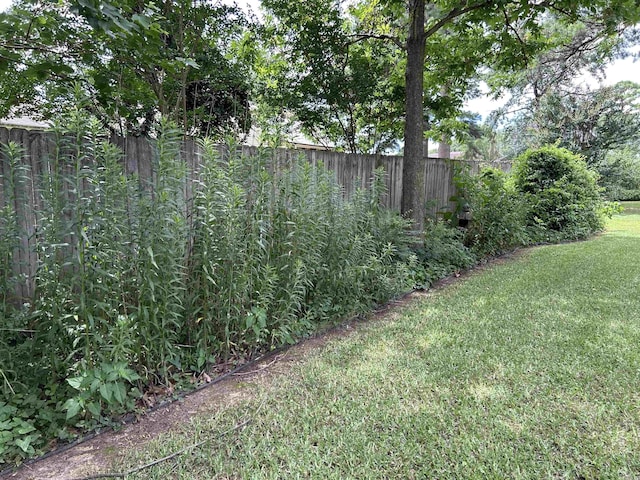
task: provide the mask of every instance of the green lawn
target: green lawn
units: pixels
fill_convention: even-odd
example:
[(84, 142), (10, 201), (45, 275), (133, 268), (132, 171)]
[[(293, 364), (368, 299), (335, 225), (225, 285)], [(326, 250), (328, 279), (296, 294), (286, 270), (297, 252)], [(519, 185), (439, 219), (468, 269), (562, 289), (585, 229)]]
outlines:
[(626, 202), (621, 202), (622, 206), (623, 206), (624, 210), (623, 214), (628, 214), (639, 215), (640, 213), (640, 201), (630, 201)]
[[(519, 258), (492, 267), (418, 301), (383, 320), (358, 327), (356, 333), (331, 342), (242, 405), (204, 417), (128, 456), (116, 471), (142, 464), (209, 437), (213, 441), (129, 478), (178, 479), (241, 478), (397, 479), (424, 478), (632, 479), (640, 477), (640, 215), (615, 216), (608, 232), (589, 241), (531, 249)], [(218, 440), (216, 435), (249, 418), (253, 423)]]

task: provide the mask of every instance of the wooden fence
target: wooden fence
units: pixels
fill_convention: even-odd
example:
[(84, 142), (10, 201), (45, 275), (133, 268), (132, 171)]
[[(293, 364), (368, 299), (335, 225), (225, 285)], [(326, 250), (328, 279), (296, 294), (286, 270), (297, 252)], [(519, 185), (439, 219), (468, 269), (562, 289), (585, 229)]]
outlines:
[[(4, 152), (0, 154), (0, 210), (12, 201), (19, 222), (18, 229), (21, 233), (20, 246), (13, 254), (14, 271), (23, 274), (26, 279), (31, 278), (37, 264), (36, 252), (31, 247), (37, 224), (34, 212), (42, 210), (39, 180), (52, 167), (48, 159), (54, 156), (56, 145), (54, 134), (38, 130), (9, 129), (0, 127), (0, 147), (12, 142), (18, 143), (23, 152), (21, 163), (27, 179), (18, 190), (13, 199), (9, 199), (7, 186), (13, 174)], [(403, 156), (393, 156), (349, 154), (319, 150), (294, 150), (278, 149), (274, 153), (277, 164), (286, 164), (303, 155), (314, 165), (320, 165), (333, 172), (338, 183), (343, 186), (345, 195), (349, 196), (359, 187), (368, 188), (376, 168), (383, 167), (386, 173), (385, 179), (387, 194), (383, 204), (388, 208), (401, 210)], [(455, 165), (462, 162), (447, 159), (424, 158), (422, 171), (425, 179), (425, 193), (431, 214), (452, 208), (450, 199), (455, 192), (453, 180)], [(153, 177), (154, 153), (152, 144), (146, 139), (137, 137), (123, 138), (114, 137), (110, 140), (122, 150), (122, 159), (126, 173), (137, 176), (142, 185)], [(190, 181), (185, 183), (185, 199), (191, 198), (201, 164), (200, 150), (197, 142), (190, 139), (183, 143), (182, 156), (187, 166)], [(32, 282), (24, 281), (17, 288), (17, 297), (27, 299), (32, 297)], [(242, 146), (242, 153), (249, 155), (257, 154), (257, 148)], [(467, 162), (471, 172), (477, 172), (481, 166), (481, 162)], [(507, 171), (510, 164), (496, 163), (497, 167)]]

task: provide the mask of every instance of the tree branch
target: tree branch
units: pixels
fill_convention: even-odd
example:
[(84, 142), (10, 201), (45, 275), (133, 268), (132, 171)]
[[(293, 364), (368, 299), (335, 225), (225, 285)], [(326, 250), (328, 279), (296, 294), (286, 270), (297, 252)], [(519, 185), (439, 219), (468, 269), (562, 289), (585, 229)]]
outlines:
[(383, 40), (387, 40), (392, 42), (401, 49), (405, 49), (406, 47), (400, 40), (399, 38), (390, 35), (378, 34), (373, 34), (355, 34), (348, 36), (354, 39), (348, 43), (344, 46), (354, 45), (353, 44), (369, 39)]
[(516, 37), (518, 41), (522, 47), (522, 52), (526, 63), (529, 64), (529, 59), (527, 54), (525, 48), (524, 49), (525, 44), (516, 28), (513, 25), (508, 15), (506, 8), (503, 8), (503, 12), (507, 29), (512, 31)]
[[(484, 1), (466, 7), (462, 6), (457, 7), (453, 9), (445, 16), (439, 20), (432, 26), (424, 31), (425, 38), (429, 38), (436, 33), (443, 27), (450, 22), (460, 16), (465, 14), (482, 8), (490, 5), (495, 2), (489, 1)], [(463, 4), (467, 5), (468, 1)]]

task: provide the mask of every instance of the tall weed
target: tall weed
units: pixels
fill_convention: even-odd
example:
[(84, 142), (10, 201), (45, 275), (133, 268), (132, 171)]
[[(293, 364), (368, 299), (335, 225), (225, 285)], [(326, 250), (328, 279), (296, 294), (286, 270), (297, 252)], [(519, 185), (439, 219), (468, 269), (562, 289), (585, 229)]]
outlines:
[[(187, 180), (196, 173), (187, 171), (181, 155), (182, 134), (164, 122), (155, 143), (154, 177), (147, 180), (125, 175), (119, 150), (107, 142), (106, 135), (80, 106), (52, 132), (57, 147), (34, 184), (39, 185), (34, 246), (38, 261), (33, 299), (25, 306), (17, 305), (6, 294), (12, 290), (16, 243), (21, 235), (10, 190), (0, 213), (0, 277), (5, 330), (1, 330), (0, 417), (17, 419), (0, 439), (0, 457), (4, 461), (35, 455), (53, 438), (67, 439), (73, 432), (109, 422), (113, 416), (135, 408), (144, 388), (159, 383), (170, 388), (188, 375), (200, 373), (211, 364), (238, 362), (255, 353), (289, 343), (314, 330), (319, 324), (367, 309), (410, 287), (415, 260), (407, 246), (406, 221), (380, 207), (380, 196), (384, 194), (382, 172), (377, 172), (372, 189), (359, 191), (347, 200), (331, 173), (300, 159), (287, 164), (276, 161), (272, 150), (263, 150), (253, 157), (242, 155), (236, 145), (230, 144), (222, 152), (208, 140), (202, 141), (200, 163), (193, 198), (185, 198)], [(20, 153), (10, 153), (14, 178), (20, 178)]]

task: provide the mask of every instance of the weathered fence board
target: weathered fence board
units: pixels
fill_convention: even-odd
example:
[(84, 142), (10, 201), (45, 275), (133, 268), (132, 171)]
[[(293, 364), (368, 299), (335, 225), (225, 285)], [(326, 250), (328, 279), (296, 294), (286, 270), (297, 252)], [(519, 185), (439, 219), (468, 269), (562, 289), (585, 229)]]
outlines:
[[(37, 266), (37, 253), (35, 248), (35, 236), (38, 223), (37, 212), (43, 212), (43, 197), (47, 192), (46, 177), (53, 171), (70, 174), (79, 166), (74, 164), (58, 165), (57, 158), (70, 158), (65, 155), (56, 155), (56, 141), (53, 133), (15, 128), (9, 129), (0, 127), (0, 146), (3, 150), (0, 156), (0, 209), (8, 205), (16, 212), (20, 237), (12, 256), (14, 274), (19, 274), (23, 280), (14, 288), (17, 298), (30, 299), (33, 293), (33, 275)], [(291, 164), (298, 157), (304, 157), (315, 166), (322, 165), (326, 169), (333, 172), (337, 181), (341, 185), (346, 196), (352, 195), (356, 189), (369, 187), (377, 167), (384, 167), (387, 193), (383, 201), (384, 206), (396, 210), (401, 210), (403, 156), (363, 155), (349, 154), (320, 150), (294, 150), (278, 149), (273, 152), (274, 168), (278, 169)], [(450, 200), (455, 191), (453, 179), (457, 160), (425, 158), (423, 167), (425, 190), (429, 213), (433, 215), (442, 210), (450, 210), (453, 205)], [(122, 151), (122, 161), (126, 174), (137, 176), (141, 188), (148, 189), (153, 184), (156, 152), (153, 145), (148, 139), (136, 137), (123, 138), (113, 137), (109, 140)], [(193, 139), (187, 139), (182, 146), (182, 156), (189, 174), (184, 189), (186, 209), (191, 208), (194, 193), (202, 166), (200, 145)], [(4, 148), (9, 142), (16, 142), (23, 151), (18, 170), (10, 167)], [(63, 198), (72, 199), (75, 194), (73, 186), (65, 185), (62, 189)], [(256, 155), (259, 148), (244, 146), (240, 149), (244, 155)], [(480, 162), (467, 162), (472, 173), (477, 173), (481, 166)], [(75, 148), (73, 142), (63, 142), (63, 150)], [(500, 163), (493, 165), (508, 171), (509, 164)], [(227, 147), (219, 146), (219, 152), (223, 159)]]

